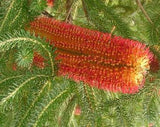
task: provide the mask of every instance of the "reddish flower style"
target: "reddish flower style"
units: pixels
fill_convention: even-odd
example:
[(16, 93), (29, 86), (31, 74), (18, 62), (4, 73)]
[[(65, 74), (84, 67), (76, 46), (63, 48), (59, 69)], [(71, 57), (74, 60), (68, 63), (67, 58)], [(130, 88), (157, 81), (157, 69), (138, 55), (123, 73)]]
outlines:
[(42, 69), (44, 69), (45, 66), (44, 59), (45, 61), (44, 57), (41, 56), (38, 52), (34, 52), (33, 64), (38, 67)]
[(91, 30), (77, 26), (58, 21), (50, 18), (41, 17), (30, 23), (30, 26), (29, 30), (38, 34), (43, 37), (46, 37), (50, 44), (57, 48), (56, 53), (57, 55), (56, 60), (60, 60), (59, 67), (59, 75), (67, 75), (71, 78), (78, 82), (82, 81), (92, 86), (97, 88), (116, 92), (129, 93), (135, 93), (143, 86), (147, 72), (150, 68), (150, 62), (152, 59), (153, 55), (145, 45), (137, 41), (122, 38), (122, 37), (115, 36), (111, 38), (110, 34), (100, 32)]

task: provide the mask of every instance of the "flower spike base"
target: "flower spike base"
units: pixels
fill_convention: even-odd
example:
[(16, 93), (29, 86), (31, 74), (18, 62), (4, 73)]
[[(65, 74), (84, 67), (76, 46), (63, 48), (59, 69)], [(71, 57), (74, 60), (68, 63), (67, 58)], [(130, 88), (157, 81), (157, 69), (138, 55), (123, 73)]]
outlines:
[(31, 22), (29, 30), (42, 37), (46, 37), (50, 44), (57, 48), (56, 52), (57, 56), (55, 59), (60, 61), (59, 66), (59, 72), (58, 70), (59, 75), (66, 75), (71, 78), (78, 82), (81, 81), (91, 86), (106, 90), (117, 92), (128, 93), (133, 93), (138, 92), (139, 88), (143, 86), (145, 79), (146, 74), (150, 67), (149, 65), (151, 60), (153, 56), (145, 45), (137, 41), (122, 38), (122, 37), (115, 36), (111, 38), (110, 34), (92, 30), (69, 24), (56, 20), (49, 18), (44, 17), (40, 17)]

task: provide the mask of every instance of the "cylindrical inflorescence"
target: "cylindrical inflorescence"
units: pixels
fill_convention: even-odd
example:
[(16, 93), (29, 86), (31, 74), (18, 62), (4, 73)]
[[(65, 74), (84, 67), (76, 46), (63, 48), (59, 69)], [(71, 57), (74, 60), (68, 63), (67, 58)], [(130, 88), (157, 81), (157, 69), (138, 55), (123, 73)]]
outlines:
[(59, 68), (58, 74), (63, 76), (66, 75), (71, 78), (78, 82), (81, 81), (90, 85), (97, 88), (116, 92), (129, 93), (133, 93), (138, 92), (139, 88), (143, 86), (146, 74), (150, 67), (149, 65), (151, 60), (153, 56), (150, 52), (146, 45), (134, 40), (126, 39), (116, 36), (111, 37), (110, 34), (97, 31), (91, 30), (56, 20), (50, 18), (42, 17), (36, 19), (30, 23), (30, 27), (29, 30), (42, 37), (46, 37), (47, 41), (52, 45), (57, 48), (56, 53), (57, 55), (56, 60), (60, 61), (58, 66)]

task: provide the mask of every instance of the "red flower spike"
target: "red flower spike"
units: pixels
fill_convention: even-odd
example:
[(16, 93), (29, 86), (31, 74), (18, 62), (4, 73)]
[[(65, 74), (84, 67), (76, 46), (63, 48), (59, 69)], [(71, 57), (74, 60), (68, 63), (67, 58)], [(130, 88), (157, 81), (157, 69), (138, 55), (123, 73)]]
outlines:
[(51, 7), (55, 6), (54, 5), (54, 0), (47, 0), (47, 5)]
[(45, 65), (44, 60), (45, 60), (38, 52), (34, 52), (33, 64), (38, 67), (42, 69), (44, 69)]
[(129, 93), (133, 93), (137, 92), (143, 86), (145, 79), (146, 74), (150, 67), (150, 62), (152, 59), (153, 55), (145, 45), (137, 41), (122, 38), (122, 37), (115, 36), (111, 38), (110, 34), (100, 32), (91, 30), (77, 26), (58, 21), (50, 18), (41, 17), (30, 23), (30, 27), (29, 30), (38, 34), (43, 37), (47, 38), (51, 44), (57, 48), (56, 52), (57, 56), (55, 59), (60, 61), (59, 65), (59, 75), (67, 75), (71, 78), (78, 82), (82, 81), (88, 84), (93, 87), (97, 87), (97, 88), (116, 92)]

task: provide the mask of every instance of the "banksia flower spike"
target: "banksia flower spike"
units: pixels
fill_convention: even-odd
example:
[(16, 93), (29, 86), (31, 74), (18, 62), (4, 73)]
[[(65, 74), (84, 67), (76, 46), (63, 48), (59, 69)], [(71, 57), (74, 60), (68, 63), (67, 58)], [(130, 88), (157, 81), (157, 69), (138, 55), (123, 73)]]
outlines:
[(92, 30), (69, 24), (52, 19), (51, 18), (41, 17), (30, 23), (30, 31), (43, 37), (46, 37), (50, 44), (57, 48), (56, 52), (57, 56), (55, 59), (60, 61), (59, 66), (59, 75), (67, 75), (71, 78), (78, 82), (81, 81), (91, 86), (106, 90), (117, 92), (128, 93), (135, 93), (143, 86), (147, 72), (150, 68), (149, 64), (152, 58), (152, 55), (147, 47), (143, 44), (137, 41), (122, 38), (122, 37), (115, 36), (111, 38), (110, 34)]

